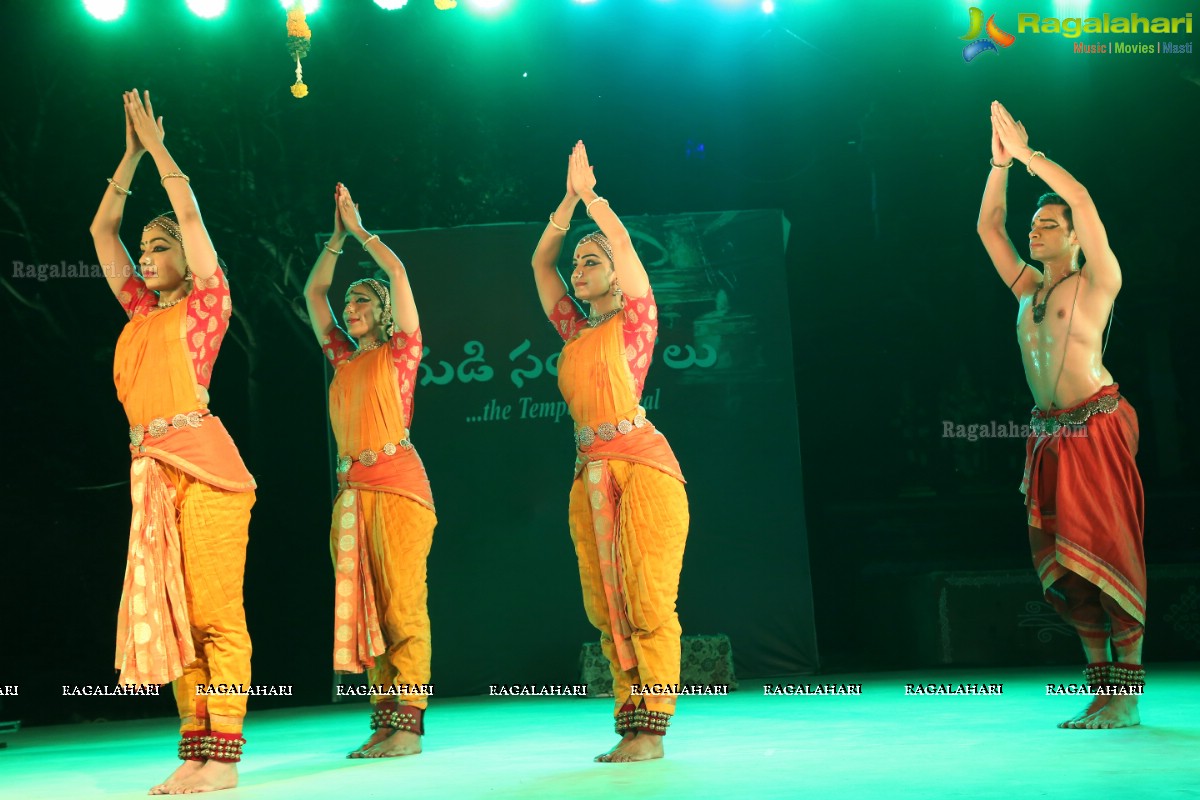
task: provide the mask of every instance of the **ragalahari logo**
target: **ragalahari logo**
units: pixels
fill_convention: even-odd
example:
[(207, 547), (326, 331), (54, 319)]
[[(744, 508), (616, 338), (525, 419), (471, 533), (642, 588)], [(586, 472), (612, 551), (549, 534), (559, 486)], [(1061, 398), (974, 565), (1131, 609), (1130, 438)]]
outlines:
[[(1002, 30), (997, 26), (993, 15), (987, 19), (985, 28), (983, 11), (976, 7), (969, 7), (970, 29), (959, 39), (972, 42), (963, 49), (963, 61), (970, 62), (981, 53), (988, 50), (998, 52), (997, 46), (1007, 48), (1015, 42), (1015, 36)], [(986, 38), (977, 38), (986, 30)]]

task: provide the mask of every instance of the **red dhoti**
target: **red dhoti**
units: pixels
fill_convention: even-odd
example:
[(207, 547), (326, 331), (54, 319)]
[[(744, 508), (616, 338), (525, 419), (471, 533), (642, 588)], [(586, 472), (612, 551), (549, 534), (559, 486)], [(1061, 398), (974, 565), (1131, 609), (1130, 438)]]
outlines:
[(1027, 446), (1026, 467), (1021, 489), (1026, 496), (1029, 536), (1033, 560), (1048, 602), (1072, 625), (1084, 640), (1096, 643), (1110, 639), (1117, 650), (1127, 652), (1141, 641), (1145, 619), (1146, 572), (1143, 548), (1144, 516), (1143, 488), (1135, 461), (1138, 443), (1137, 414), (1115, 385), (1105, 387), (1076, 406), (1044, 412), (1035, 409)]

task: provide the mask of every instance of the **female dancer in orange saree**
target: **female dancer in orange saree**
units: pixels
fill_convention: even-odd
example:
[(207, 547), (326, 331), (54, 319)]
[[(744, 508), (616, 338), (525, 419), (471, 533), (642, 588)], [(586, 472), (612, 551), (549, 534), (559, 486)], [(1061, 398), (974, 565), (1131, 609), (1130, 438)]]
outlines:
[[(622, 740), (596, 760), (610, 762), (649, 760), (663, 756), (663, 739), (676, 705), (674, 693), (637, 693), (634, 687), (670, 687), (679, 684), (681, 631), (675, 607), (689, 519), (683, 476), (665, 437), (647, 420), (640, 401), (657, 334), (658, 316), (648, 277), (626, 230), (605, 199), (595, 193), (596, 180), (581, 141), (569, 159), (566, 196), (551, 216), (531, 261), (542, 307), (565, 343), (558, 364), (559, 386), (575, 423), (576, 475), (570, 497), (569, 524), (578, 559), (586, 614), (598, 630), (614, 681), (616, 731)], [(576, 205), (582, 200), (601, 231), (584, 236), (575, 248), (571, 281), (576, 299), (591, 304), (588, 316), (570, 299), (555, 266)]]
[[(431, 640), (427, 603), (426, 565), (436, 521), (428, 477), (409, 435), (416, 375), (423, 350), (416, 305), (403, 263), (376, 235), (368, 235), (347, 189), (339, 183), (335, 191), (334, 235), (316, 260), (304, 290), (312, 328), (335, 371), (329, 394), (330, 418), (339, 453), (337, 469), (339, 492), (334, 504), (330, 543), (335, 572), (334, 670), (359, 673), (366, 669), (371, 690), (371, 737), (348, 756), (355, 759), (419, 754), (429, 691)], [(327, 296), (336, 262), (348, 234), (354, 236), (391, 280), (362, 279), (350, 285), (343, 310), (344, 330), (336, 324)]]
[[(218, 684), (241, 686), (249, 683), (251, 646), (242, 603), (242, 581), (255, 484), (223, 424), (208, 410), (208, 391), (214, 363), (232, 314), (231, 293), (187, 179), (164, 146), (162, 118), (155, 119), (148, 92), (143, 99), (134, 91), (125, 94), (126, 150), (91, 225), (91, 234), (110, 287), (130, 318), (115, 347), (114, 381), (130, 425), (132, 517), (128, 560), (118, 622), (116, 663), (122, 685), (172, 684), (181, 720), (180, 766), (150, 794), (179, 794), (236, 787), (246, 703), (245, 694), (197, 694), (197, 689)], [(124, 204), (138, 162), (150, 153), (175, 214), (156, 217), (143, 229), (138, 271), (118, 235)]]

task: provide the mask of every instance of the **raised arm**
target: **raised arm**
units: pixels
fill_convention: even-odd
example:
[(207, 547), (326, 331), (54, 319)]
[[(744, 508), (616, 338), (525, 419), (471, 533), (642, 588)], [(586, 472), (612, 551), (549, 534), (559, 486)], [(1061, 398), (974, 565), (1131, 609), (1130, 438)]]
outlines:
[[(128, 251), (120, 239), (119, 232), (124, 212), (125, 204), (137, 166), (146, 151), (134, 128), (126, 106), (125, 111), (126, 145), (124, 154), (111, 178), (90, 227), (90, 231), (101, 268), (114, 295), (118, 295), (133, 272), (133, 262)], [(129, 93), (125, 93), (125, 101), (127, 105)]]
[(645, 297), (650, 287), (648, 275), (634, 248), (630, 235), (606, 200), (595, 193), (596, 180), (583, 143), (578, 141), (573, 151), (570, 178), (572, 187), (584, 203), (589, 215), (594, 219), (612, 248), (615, 272), (622, 291), (632, 298)]
[(395, 321), (396, 330), (408, 334), (414, 333), (420, 326), (416, 303), (404, 265), (392, 250), (385, 245), (378, 236), (369, 234), (363, 227), (357, 206), (353, 201), (346, 187), (339, 185), (338, 210), (347, 232), (357, 240), (389, 278), (393, 317)]
[(998, 134), (1005, 147), (1019, 161), (1025, 164), (1030, 173), (1039, 177), (1057, 194), (1063, 198), (1071, 209), (1072, 225), (1086, 260), (1083, 276), (1090, 284), (1115, 296), (1121, 286), (1122, 279), (1118, 262), (1110, 247), (1106, 232), (1094, 203), (1086, 188), (1061, 166), (1047, 158), (1041, 151), (1032, 150), (1028, 145), (1028, 137), (1023, 128), (999, 102), (993, 102), (993, 114)]
[[(991, 143), (991, 170), (987, 180), (977, 223), (977, 232), (998, 274), (1018, 299), (1033, 292), (1041, 273), (1028, 265), (1017, 252), (1006, 230), (1007, 205), (1006, 196), (1008, 173), (1013, 163), (1013, 157), (1000, 139), (993, 112)], [(1018, 129), (1023, 134), (1023, 126)]]
[(165, 190), (180, 227), (184, 254), (197, 286), (208, 285), (208, 281), (215, 275), (219, 267), (216, 253), (204, 224), (188, 179), (163, 144), (164, 133), (161, 117), (155, 118), (148, 90), (142, 98), (135, 90), (126, 95), (126, 108), (136, 134), (157, 166), (161, 183)]
[(342, 252), (347, 233), (341, 218), (338, 202), (342, 186), (339, 182), (335, 187), (335, 205), (333, 231), (331, 238), (322, 248), (305, 284), (304, 292), (310, 323), (319, 342), (335, 328), (335, 320), (328, 296), (338, 255)]
[(566, 194), (554, 212), (550, 214), (549, 219), (532, 257), (532, 264), (535, 282), (542, 307), (547, 316), (551, 314), (556, 304), (567, 292), (567, 285), (557, 270), (556, 265), (579, 198), (573, 190), (571, 183), (571, 160), (569, 156)]

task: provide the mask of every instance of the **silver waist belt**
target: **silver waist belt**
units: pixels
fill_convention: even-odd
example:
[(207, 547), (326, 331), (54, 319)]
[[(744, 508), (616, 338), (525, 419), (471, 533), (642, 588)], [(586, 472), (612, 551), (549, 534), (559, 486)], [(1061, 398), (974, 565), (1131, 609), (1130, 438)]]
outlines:
[(1074, 409), (1051, 416), (1045, 416), (1045, 412), (1034, 410), (1030, 423), (1030, 432), (1034, 435), (1053, 435), (1063, 428), (1068, 427), (1077, 427), (1085, 425), (1092, 416), (1102, 413), (1108, 414), (1116, 410), (1119, 404), (1120, 396), (1115, 394), (1100, 397)]

